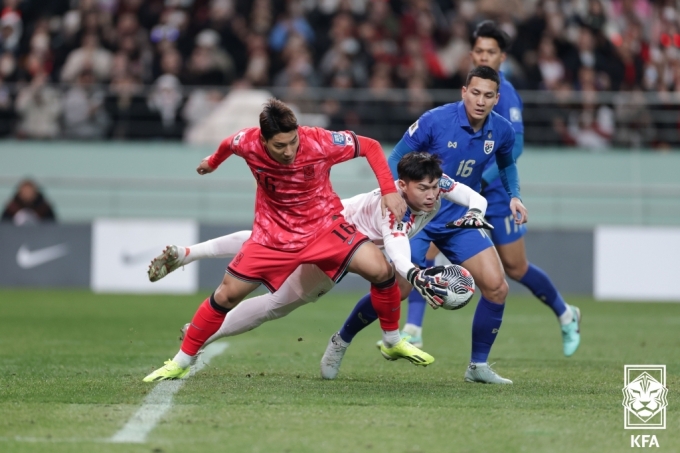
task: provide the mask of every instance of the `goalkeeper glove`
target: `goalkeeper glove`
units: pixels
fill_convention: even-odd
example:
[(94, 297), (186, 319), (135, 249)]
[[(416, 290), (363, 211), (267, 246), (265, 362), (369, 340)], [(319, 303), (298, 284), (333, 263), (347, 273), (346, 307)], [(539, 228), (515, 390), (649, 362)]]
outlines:
[(441, 279), (438, 275), (444, 270), (444, 266), (437, 266), (424, 269), (411, 268), (407, 275), (407, 279), (412, 286), (418, 291), (433, 309), (439, 308), (444, 302), (444, 298), (447, 294), (448, 282)]
[(482, 228), (491, 230), (495, 228), (489, 223), (486, 220), (482, 215), (480, 210), (474, 208), (467, 211), (467, 212), (464, 216), (457, 220), (446, 223), (446, 228), (474, 229), (478, 229)]

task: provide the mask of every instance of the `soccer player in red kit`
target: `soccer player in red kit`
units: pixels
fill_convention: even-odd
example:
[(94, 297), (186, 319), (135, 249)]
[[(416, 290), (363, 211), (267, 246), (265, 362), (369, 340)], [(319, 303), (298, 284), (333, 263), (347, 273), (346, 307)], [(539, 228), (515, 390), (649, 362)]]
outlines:
[(224, 279), (215, 292), (199, 306), (186, 333), (179, 352), (162, 367), (145, 377), (146, 382), (183, 378), (189, 373), (190, 366), (201, 347), (219, 328), (228, 312), (262, 283), (274, 293), (298, 266), (305, 263), (315, 264), (334, 281), (339, 281), (346, 272), (357, 273), (371, 283), (371, 294), (380, 322), (387, 354), (394, 359), (405, 358), (418, 365), (428, 365), (434, 361), (433, 357), (399, 337), (400, 294), (393, 269), (379, 249), (342, 216), (343, 205), (330, 184), (330, 170), (333, 165), (361, 156), (366, 157), (378, 180), (381, 190), (383, 211), (388, 208), (397, 218), (403, 217), (406, 207), (403, 198), (398, 194), (381, 147), (377, 141), (348, 132), (333, 132), (318, 128), (298, 126), (294, 113), (281, 101), (271, 98), (260, 114), (260, 127), (244, 129), (222, 141), (216, 152), (202, 161), (196, 171), (202, 175), (213, 171), (232, 154), (243, 157), (257, 181), (255, 216), (252, 234), (228, 266)]

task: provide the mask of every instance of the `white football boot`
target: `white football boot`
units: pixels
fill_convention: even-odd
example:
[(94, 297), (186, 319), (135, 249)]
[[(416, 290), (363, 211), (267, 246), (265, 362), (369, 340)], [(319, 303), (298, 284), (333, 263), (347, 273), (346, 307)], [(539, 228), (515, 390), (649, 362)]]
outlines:
[(173, 245), (168, 245), (161, 254), (152, 260), (148, 270), (148, 277), (151, 282), (156, 282), (175, 270), (184, 265), (185, 252), (185, 248)]
[(496, 384), (512, 384), (511, 380), (503, 378), (496, 373), (487, 363), (470, 363), (465, 374), (465, 381), (470, 382)]
[(320, 363), (321, 373), (322, 378), (330, 380), (335, 379), (339, 371), (343, 357), (349, 345), (341, 339), (338, 331), (330, 338), (326, 349)]

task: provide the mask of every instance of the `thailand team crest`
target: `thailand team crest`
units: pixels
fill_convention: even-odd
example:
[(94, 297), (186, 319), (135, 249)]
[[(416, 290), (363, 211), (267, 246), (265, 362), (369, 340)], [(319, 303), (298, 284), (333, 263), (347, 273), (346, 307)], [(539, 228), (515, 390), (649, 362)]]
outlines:
[(666, 409), (667, 405), (666, 370), (666, 365), (625, 365), (624, 372), (623, 404), (624, 408), (624, 429), (666, 429)]
[(485, 140), (484, 145), (484, 150), (485, 154), (489, 154), (493, 151), (495, 142), (492, 140)]

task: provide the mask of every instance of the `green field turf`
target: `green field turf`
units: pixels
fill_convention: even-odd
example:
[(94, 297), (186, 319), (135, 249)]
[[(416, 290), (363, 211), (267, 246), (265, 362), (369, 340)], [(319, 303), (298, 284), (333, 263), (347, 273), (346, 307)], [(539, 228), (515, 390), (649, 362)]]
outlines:
[[(389, 362), (382, 359), (374, 345), (380, 334), (377, 323), (358, 336), (346, 355), (340, 375), (334, 382), (319, 378), (319, 362), (329, 336), (338, 329), (358, 295), (333, 294), (280, 320), (228, 341), (229, 347), (201, 371), (187, 380), (174, 398), (172, 408), (142, 444), (114, 444), (107, 442), (139, 408), (154, 385), (140, 380), (176, 352), (178, 328), (189, 319), (202, 297), (93, 295), (87, 292), (1, 290), (0, 299), (0, 452), (393, 452), (629, 452), (631, 434), (656, 434), (662, 452), (680, 452), (680, 402), (675, 395), (680, 383), (680, 304), (596, 303), (586, 298), (569, 299), (583, 309), (582, 348), (570, 359), (563, 358), (558, 325), (549, 309), (528, 296), (508, 299), (503, 326), (490, 356), (496, 370), (516, 383), (508, 387), (464, 383), (463, 376), (469, 356), (473, 303), (459, 312), (427, 311), (424, 349), (436, 356), (434, 365), (420, 369), (405, 361)], [(624, 364), (667, 364), (668, 410), (666, 431), (624, 431), (622, 393)]]

